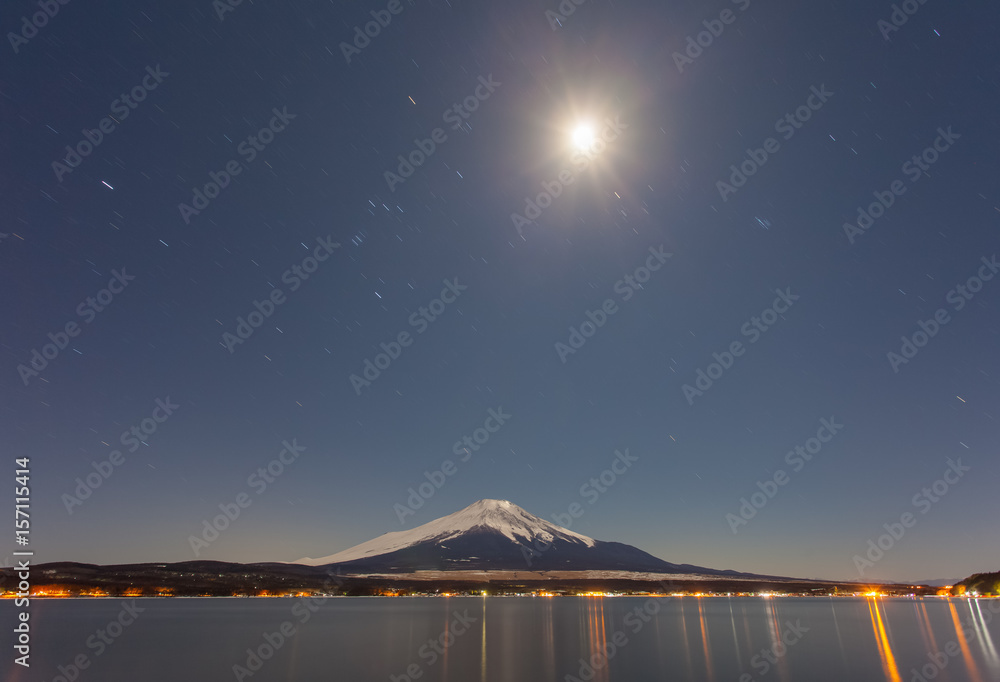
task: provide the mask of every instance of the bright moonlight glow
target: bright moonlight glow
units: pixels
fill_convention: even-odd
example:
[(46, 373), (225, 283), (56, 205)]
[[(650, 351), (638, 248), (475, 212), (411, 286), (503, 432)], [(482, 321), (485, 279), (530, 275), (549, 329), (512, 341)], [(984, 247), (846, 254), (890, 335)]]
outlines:
[(579, 150), (587, 150), (591, 148), (595, 141), (595, 135), (592, 127), (586, 124), (581, 124), (573, 131), (572, 138), (574, 147)]

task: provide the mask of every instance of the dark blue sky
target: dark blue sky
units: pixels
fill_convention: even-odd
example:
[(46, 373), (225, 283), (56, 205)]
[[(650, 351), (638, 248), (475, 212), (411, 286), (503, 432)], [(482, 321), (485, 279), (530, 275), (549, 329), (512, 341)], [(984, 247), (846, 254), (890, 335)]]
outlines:
[[(926, 3), (891, 33), (892, 3), (675, 3), (587, 0), (554, 31), (545, 12), (558, 4), (411, 2), (360, 4), (243, 2), (221, 18), (208, 0), (193, 3), (66, 4), (26, 42), (8, 38), (0, 70), (2, 202), (2, 452), (32, 458), (32, 544), (38, 560), (107, 563), (192, 560), (191, 537), (243, 492), (250, 502), (200, 557), (236, 561), (290, 560), (333, 553), (388, 531), (410, 528), (484, 498), (506, 498), (547, 519), (578, 501), (586, 509), (571, 530), (633, 544), (669, 561), (784, 575), (908, 580), (957, 577), (997, 568), (998, 281), (983, 281), (970, 298), (952, 290), (981, 275), (998, 249), (998, 9), (992, 2)], [(569, 140), (578, 123), (619, 121), (605, 148), (583, 163)], [(447, 459), (458, 470), (401, 524), (397, 508)], [(511, 219), (563, 172), (574, 180), (519, 231)], [(341, 47), (374, 12), (392, 20), (347, 63)], [(683, 391), (722, 354), (736, 341), (740, 353), (702, 395)], [(904, 364), (889, 359), (941, 308), (936, 333)], [(557, 350), (610, 298), (609, 315), (573, 354)], [(53, 169), (96, 128), (110, 115), (99, 144), (70, 171)], [(876, 192), (892, 203), (868, 230), (845, 230)], [(625, 449), (637, 460), (602, 493), (588, 486)], [(816, 437), (824, 419), (844, 425), (809, 460), (786, 453)], [(2, 27), (17, 32), (38, 6), (20, 0), (3, 8)], [(34, 375), (29, 362), (69, 324), (74, 336)], [(239, 173), (206, 205), (193, 196), (232, 162)], [(240, 343), (223, 340), (264, 301), (269, 316)], [(366, 386), (364, 370), (405, 331), (397, 357)], [(464, 462), (453, 445), (486, 424), (495, 430)], [(707, 26), (720, 33), (679, 71), (677, 57)], [(387, 182), (400, 159), (435, 146), (408, 178)], [(254, 473), (280, 458), (285, 443), (303, 450), (269, 480)], [(96, 468), (113, 472), (85, 500), (77, 488)], [(885, 527), (884, 556), (858, 566)], [(131, 452), (128, 430), (144, 421), (150, 434)], [(799, 298), (770, 312), (778, 289)], [(497, 429), (488, 410), (510, 414)], [(730, 178), (745, 160), (750, 178)]]

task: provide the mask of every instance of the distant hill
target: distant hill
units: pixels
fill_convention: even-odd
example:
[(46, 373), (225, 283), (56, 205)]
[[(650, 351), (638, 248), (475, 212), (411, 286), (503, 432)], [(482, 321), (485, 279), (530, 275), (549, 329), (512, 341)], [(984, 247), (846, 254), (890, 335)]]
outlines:
[(996, 572), (974, 574), (953, 586), (951, 593), (957, 595), (970, 592), (975, 592), (981, 595), (996, 595), (1000, 594), (1000, 571)]
[(934, 587), (952, 587), (960, 582), (960, 578), (951, 578), (949, 579), (938, 579), (914, 581), (913, 584), (918, 585), (922, 585)]

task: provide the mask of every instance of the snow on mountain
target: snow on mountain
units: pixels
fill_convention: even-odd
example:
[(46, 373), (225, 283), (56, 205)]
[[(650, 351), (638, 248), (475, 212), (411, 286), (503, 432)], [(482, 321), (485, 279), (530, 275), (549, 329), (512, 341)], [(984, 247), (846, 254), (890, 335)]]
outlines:
[(391, 532), (338, 553), (320, 558), (302, 558), (295, 563), (315, 566), (371, 558), (428, 542), (439, 543), (470, 532), (491, 532), (498, 533), (514, 542), (530, 545), (538, 540), (544, 543), (557, 539), (593, 548), (597, 543), (594, 539), (570, 531), (534, 515), (509, 501), (484, 499), (456, 512), (407, 531)]

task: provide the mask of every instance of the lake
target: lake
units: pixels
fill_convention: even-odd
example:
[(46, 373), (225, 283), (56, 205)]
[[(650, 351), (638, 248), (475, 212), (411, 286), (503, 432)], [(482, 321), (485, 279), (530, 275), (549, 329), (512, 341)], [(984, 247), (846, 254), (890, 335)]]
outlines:
[[(540, 680), (751, 682), (755, 680), (795, 681), (986, 682), (1000, 679), (1000, 600), (968, 599), (605, 597), (514, 598), (510, 597), (388, 598), (338, 597), (325, 599), (241, 599), (33, 600), (31, 608), (32, 644), (30, 671), (13, 664), (8, 643), (3, 678), (12, 682), (131, 682), (318, 681), (525, 682)], [(0, 606), (12, 628), (12, 603)]]

